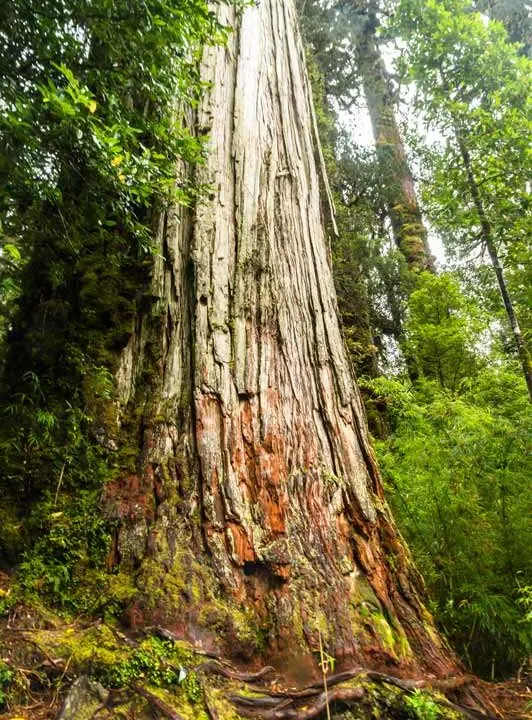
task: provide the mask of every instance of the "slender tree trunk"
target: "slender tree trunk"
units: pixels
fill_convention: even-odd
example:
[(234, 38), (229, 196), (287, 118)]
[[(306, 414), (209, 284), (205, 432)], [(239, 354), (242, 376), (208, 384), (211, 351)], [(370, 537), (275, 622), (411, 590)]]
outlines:
[(390, 80), (378, 47), (375, 31), (378, 24), (374, 0), (363, 0), (364, 21), (363, 26), (358, 35), (357, 60), (371, 121), (376, 148), (383, 170), (383, 175), (386, 179), (385, 193), (394, 239), (398, 248), (404, 256), (410, 270), (417, 272), (426, 270), (434, 273), (434, 261), (428, 246), (426, 229), (424, 225), (416, 195), (413, 178), (409, 168), (403, 143), (396, 121)]
[(481, 229), (481, 239), (488, 251), (496, 277), (500, 293), (513, 336), (527, 386), (529, 397), (532, 403), (532, 362), (528, 348), (521, 332), (511, 297), (505, 279), (503, 270), (497, 250), (490, 221), (486, 213), (479, 188), (473, 170), (470, 155), (459, 124), (455, 120), (455, 132), (460, 152), (464, 165), (472, 198), (478, 215)]
[(477, 0), (476, 5), (479, 11), (486, 13), (492, 20), (496, 20), (504, 24), (508, 32), (509, 38), (512, 42), (518, 42), (522, 44), (522, 54), (532, 58), (532, 19), (530, 11), (530, 4), (525, 0), (514, 0), (510, 2), (507, 0)]
[(137, 329), (121, 358), (118, 375), (122, 432), (141, 447), (138, 467), (109, 486), (106, 496), (107, 511), (120, 521), (112, 562), (136, 569), (139, 599), (131, 609), (131, 622), (161, 622), (208, 648), (216, 647), (248, 661), (264, 653), (303, 671), (305, 657), (318, 650), (320, 635), (329, 653), (350, 664), (380, 665), (384, 662), (441, 674), (456, 672), (455, 661), (437, 635), (419, 596), (419, 580), (388, 511), (368, 437), (360, 396), (354, 385), (338, 324), (336, 300), (321, 220), (317, 172), (314, 164), (310, 93), (291, 0), (266, 0), (238, 15), (226, 5), (219, 9), (223, 19), (235, 27), (226, 47), (206, 49), (200, 73), (211, 84), (197, 113), (197, 128), (210, 136), (210, 154), (197, 179), (211, 187), (209, 200), (199, 204), (193, 216), (170, 211), (161, 218), (159, 230), (160, 254), (153, 278), (153, 309), (138, 318)]

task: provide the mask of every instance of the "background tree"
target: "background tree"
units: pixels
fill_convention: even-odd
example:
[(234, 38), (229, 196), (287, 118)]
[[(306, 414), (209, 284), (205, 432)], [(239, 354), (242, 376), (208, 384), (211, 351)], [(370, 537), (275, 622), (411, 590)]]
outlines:
[(357, 68), (361, 78), (366, 102), (370, 116), (375, 144), (381, 167), (381, 177), (385, 179), (385, 194), (387, 210), (396, 244), (405, 259), (410, 270), (417, 272), (425, 270), (434, 271), (434, 265), (427, 241), (427, 232), (422, 219), (413, 178), (408, 162), (405, 149), (396, 118), (393, 83), (387, 71), (378, 45), (377, 30), (379, 25), (378, 6), (374, 0), (355, 4), (358, 23), (355, 27), (353, 39), (356, 45)]
[(422, 108), (428, 123), (438, 128), (446, 139), (445, 146), (436, 155), (433, 194), (430, 204), (433, 218), (466, 256), (476, 247), (488, 253), (531, 399), (532, 397), (532, 368), (527, 339), (528, 323), (521, 329), (505, 266), (511, 269), (516, 245), (526, 255), (526, 238), (529, 234), (530, 218), (527, 179), (530, 167), (527, 139), (530, 129), (530, 61), (518, 54), (516, 47), (508, 42), (504, 29), (497, 23), (485, 23), (478, 13), (472, 12), (467, 2), (435, 2), (423, 3), (406, 1), (398, 4), (395, 27), (408, 37), (408, 45), (403, 57), (404, 65), (419, 91), (418, 108)]
[[(414, 287), (416, 273), (423, 269), (433, 270), (433, 259), (429, 252), (412, 176), (396, 118), (396, 94), (382, 59), (377, 34), (380, 19), (379, 8), (373, 3), (325, 3), (309, 2), (302, 5), (304, 35), (312, 50), (311, 57), (316, 66), (314, 92), (318, 100), (321, 137), (328, 148), (330, 178), (336, 199), (338, 233), (331, 236), (340, 307), (357, 373), (376, 375), (378, 362), (396, 364), (404, 349), (403, 317), (405, 300)], [(339, 133), (340, 115), (345, 120), (348, 113), (353, 115), (352, 124), (356, 126), (361, 104), (369, 110), (375, 143), (374, 152), (357, 147), (348, 130)], [(361, 327), (362, 317), (367, 319), (367, 331)], [(382, 422), (382, 418), (371, 411), (370, 416)], [(395, 242), (398, 252), (393, 251), (390, 241)], [(364, 348), (371, 350), (366, 356)]]

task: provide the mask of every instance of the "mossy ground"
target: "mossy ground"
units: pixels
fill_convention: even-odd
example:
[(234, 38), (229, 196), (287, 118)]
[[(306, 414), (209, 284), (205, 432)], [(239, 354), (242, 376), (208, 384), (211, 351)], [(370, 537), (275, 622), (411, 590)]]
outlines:
[[(212, 660), (198, 648), (183, 640), (161, 638), (157, 627), (134, 631), (122, 627), (116, 618), (75, 618), (52, 610), (40, 601), (23, 596), (6, 575), (0, 573), (0, 720), (55, 720), (64, 699), (75, 678), (84, 675), (99, 683), (110, 692), (108, 706), (99, 711), (95, 720), (160, 720), (166, 716), (153, 705), (153, 697), (157, 698), (186, 720), (241, 720), (247, 715), (229, 698), (240, 695), (249, 699), (263, 696), (266, 692), (295, 690), (284, 675), (273, 674), (256, 685), (212, 673)], [(363, 688), (363, 697), (350, 705), (332, 704), (330, 717), (336, 720), (457, 720), (463, 716), (449, 705), (443, 696), (432, 690), (406, 691), (387, 682), (377, 681), (363, 673), (341, 684), (342, 688)], [(528, 718), (526, 688), (499, 686), (490, 687), (485, 684), (480, 689), (485, 696), (494, 691), (501, 718)], [(151, 695), (152, 702), (134, 689), (138, 685)], [(243, 660), (239, 670), (249, 670)], [(305, 708), (301, 701), (297, 707), (298, 712)], [(242, 616), (243, 629), (248, 619)]]
[[(244, 717), (230, 700), (230, 696), (260, 697), (264, 690), (278, 690), (284, 687), (282, 678), (277, 676), (260, 687), (207, 672), (205, 655), (187, 642), (162, 639), (147, 631), (126, 634), (116, 623), (68, 621), (40, 605), (19, 601), (11, 607), (1, 620), (0, 654), (3, 659), (0, 668), (0, 719), (51, 720), (55, 718), (69, 688), (75, 678), (83, 674), (99, 682), (110, 691), (109, 706), (100, 710), (97, 716), (99, 720), (126, 718), (138, 720), (151, 720), (164, 717), (164, 713), (134, 689), (139, 685), (186, 720), (239, 720)], [(341, 687), (364, 688), (363, 698), (349, 707), (339, 705), (331, 707), (331, 716), (337, 720), (383, 720), (387, 718), (418, 720), (427, 720), (422, 712), (437, 708), (434, 718), (456, 720), (461, 716), (438, 702), (438, 696), (428, 692), (412, 704), (412, 694), (388, 684), (373, 682), (363, 674), (345, 683)]]

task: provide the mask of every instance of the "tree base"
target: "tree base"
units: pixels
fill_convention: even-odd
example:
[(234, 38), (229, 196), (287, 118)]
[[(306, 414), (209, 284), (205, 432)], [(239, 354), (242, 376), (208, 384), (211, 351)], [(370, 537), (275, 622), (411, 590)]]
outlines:
[(337, 720), (414, 719), (503, 718), (502, 714), (486, 713), (488, 702), (478, 694), (478, 681), (472, 677), (463, 676), (440, 681), (423, 678), (402, 678), (358, 667), (340, 672), (333, 671), (327, 662), (325, 675), (320, 669), (319, 657), (314, 664), (315, 681), (295, 686), (272, 666), (259, 669), (239, 668), (174, 637), (169, 631), (154, 627), (126, 635), (115, 624), (78, 622), (68, 624), (42, 607), (19, 604), (12, 608), (3, 628), (1, 650), (11, 680), (3, 687), (5, 718), (15, 714), (40, 720), (62, 719), (99, 720), (122, 717), (148, 720), (154, 717), (176, 720), (237, 720), (248, 718), (267, 720), (306, 720), (329, 717)]

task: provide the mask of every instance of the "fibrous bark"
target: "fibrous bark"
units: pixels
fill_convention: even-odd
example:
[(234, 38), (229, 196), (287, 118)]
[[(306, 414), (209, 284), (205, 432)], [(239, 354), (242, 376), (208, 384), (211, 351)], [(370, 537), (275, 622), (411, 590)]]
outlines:
[(191, 213), (174, 210), (161, 215), (158, 232), (160, 251), (153, 276), (151, 309), (137, 318), (137, 328), (121, 357), (118, 375), (122, 432), (141, 447), (136, 472), (125, 473), (106, 489), (107, 511), (120, 520), (112, 562), (135, 568), (140, 595), (130, 612), (132, 623), (156, 621), (208, 648), (217, 646), (249, 660), (262, 653), (304, 674), (304, 657), (317, 650), (320, 636), (331, 656), (364, 665), (401, 664), (441, 675), (455, 671), (454, 660), (436, 634), (418, 596), (419, 582), (387, 509), (368, 437), (360, 396), (353, 381), (337, 319), (337, 307), (320, 214), (317, 170), (314, 164), (310, 93), (291, 0), (263, 0), (239, 14), (229, 6), (220, 9), (222, 20), (235, 27), (225, 48), (206, 48), (200, 73), (210, 84), (196, 115), (197, 132), (209, 136), (209, 156), (195, 179), (210, 186), (210, 195)]

